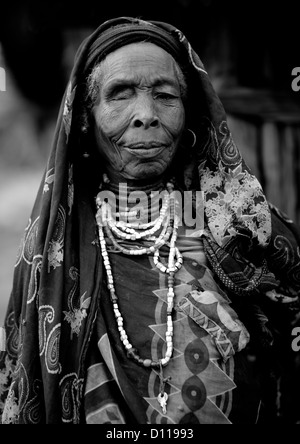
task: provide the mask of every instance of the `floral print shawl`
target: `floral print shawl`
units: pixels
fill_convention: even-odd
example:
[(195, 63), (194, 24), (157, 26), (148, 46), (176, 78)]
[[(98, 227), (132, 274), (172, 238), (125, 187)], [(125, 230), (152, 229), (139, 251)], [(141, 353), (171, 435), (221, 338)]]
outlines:
[[(12, 291), (5, 322), (6, 340), (6, 351), (1, 353), (0, 372), (0, 408), (3, 412), (2, 420), (6, 423), (84, 423), (83, 395), (86, 372), (86, 357), (101, 299), (103, 280), (102, 258), (97, 241), (94, 201), (101, 176), (101, 162), (81, 160), (82, 147), (78, 138), (76, 117), (81, 106), (80, 89), (84, 83), (86, 62), (90, 55), (90, 49), (109, 28), (124, 25), (125, 35), (130, 35), (130, 26), (140, 27), (145, 32), (164, 34), (179, 48), (187, 70), (189, 98), (186, 104), (187, 125), (197, 136), (197, 144), (192, 150), (183, 144), (180, 154), (180, 159), (174, 167), (178, 181), (185, 190), (203, 190), (205, 197), (205, 230), (202, 238), (207, 260), (219, 283), (236, 305), (253, 335), (259, 339), (270, 339), (267, 319), (269, 306), (264, 297), (265, 292), (278, 287), (287, 294), (297, 295), (300, 287), (300, 265), (299, 238), (295, 225), (269, 206), (259, 183), (245, 164), (231, 136), (222, 104), (214, 91), (204, 66), (186, 38), (179, 30), (168, 24), (123, 17), (105, 22), (83, 42), (78, 50), (59, 113), (52, 148), (39, 191), (20, 246), (16, 263)], [(104, 57), (99, 43), (98, 52)]]

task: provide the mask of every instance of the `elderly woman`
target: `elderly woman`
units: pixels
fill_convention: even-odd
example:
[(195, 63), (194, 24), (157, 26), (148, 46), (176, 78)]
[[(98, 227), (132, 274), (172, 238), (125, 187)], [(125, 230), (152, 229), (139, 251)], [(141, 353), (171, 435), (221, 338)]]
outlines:
[[(3, 423), (211, 424), (254, 423), (272, 413), (274, 373), (271, 349), (291, 332), (290, 307), (297, 301), (300, 284), (298, 238), (294, 225), (270, 207), (257, 180), (248, 169), (231, 137), (223, 108), (213, 89), (203, 65), (182, 33), (171, 25), (130, 18), (119, 18), (103, 23), (79, 48), (60, 112), (52, 149), (41, 186), (18, 254), (13, 289), (6, 317), (6, 352), (2, 354), (0, 389)], [(260, 372), (248, 359), (254, 354), (255, 359), (266, 356), (269, 367)], [(142, 209), (129, 200), (133, 196), (146, 196)], [(190, 202), (193, 213), (186, 218)], [(151, 199), (155, 192), (160, 196), (155, 202)], [(203, 226), (199, 224), (203, 207)], [(202, 206), (199, 191), (205, 197)]]

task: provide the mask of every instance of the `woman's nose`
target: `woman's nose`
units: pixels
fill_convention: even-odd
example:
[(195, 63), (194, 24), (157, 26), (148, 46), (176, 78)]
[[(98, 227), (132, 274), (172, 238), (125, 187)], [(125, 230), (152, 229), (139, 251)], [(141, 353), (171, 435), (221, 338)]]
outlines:
[(159, 127), (159, 122), (160, 124), (159, 118), (155, 110), (155, 104), (153, 98), (147, 94), (142, 97), (137, 98), (135, 109), (134, 117), (132, 121), (132, 125), (136, 128), (144, 127), (145, 129), (150, 128), (154, 128)]

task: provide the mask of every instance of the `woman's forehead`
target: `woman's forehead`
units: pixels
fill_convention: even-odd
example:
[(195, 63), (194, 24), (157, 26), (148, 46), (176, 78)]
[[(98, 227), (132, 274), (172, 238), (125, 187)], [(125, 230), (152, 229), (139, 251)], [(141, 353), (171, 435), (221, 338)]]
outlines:
[(175, 68), (176, 62), (170, 54), (155, 44), (148, 42), (141, 42), (139, 43), (133, 43), (122, 47), (109, 54), (101, 64), (102, 66), (102, 81), (106, 82), (115, 79), (127, 79), (140, 76), (147, 78), (164, 78), (169, 79), (176, 78), (176, 73)]

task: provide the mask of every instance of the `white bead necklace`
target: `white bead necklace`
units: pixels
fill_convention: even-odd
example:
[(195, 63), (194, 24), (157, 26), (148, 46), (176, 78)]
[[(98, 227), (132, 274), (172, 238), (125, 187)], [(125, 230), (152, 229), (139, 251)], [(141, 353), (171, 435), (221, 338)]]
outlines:
[[(174, 290), (175, 274), (181, 267), (183, 263), (183, 257), (176, 245), (178, 229), (178, 218), (176, 215), (176, 202), (173, 194), (174, 186), (170, 181), (167, 185), (168, 192), (163, 202), (159, 217), (154, 222), (145, 224), (120, 222), (114, 220), (109, 203), (101, 201), (100, 192), (96, 199), (97, 209), (96, 217), (98, 228), (100, 246), (107, 277), (107, 284), (121, 341), (127, 352), (127, 356), (141, 366), (160, 370), (160, 391), (157, 398), (163, 412), (165, 415), (168, 396), (164, 389), (165, 384), (168, 380), (163, 378), (163, 367), (167, 366), (173, 354), (173, 337), (174, 331), (172, 317), (174, 306), (174, 300), (175, 294)], [(121, 314), (115, 289), (114, 280), (106, 244), (105, 233), (111, 241), (116, 249), (122, 253), (128, 255), (144, 255), (154, 254), (154, 265), (162, 272), (168, 274), (167, 313), (167, 329), (165, 334), (166, 344), (166, 351), (164, 357), (156, 361), (141, 358), (136, 350), (131, 344), (124, 326), (124, 320)], [(142, 239), (153, 242), (153, 246), (146, 248), (132, 248), (128, 249), (121, 246), (116, 238), (128, 241), (133, 241)], [(160, 262), (159, 255), (160, 248), (168, 242), (169, 240), (169, 254), (167, 267)], [(160, 235), (155, 238), (155, 234), (161, 229)]]

